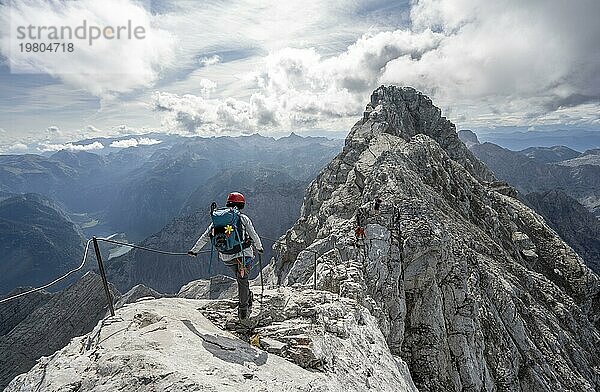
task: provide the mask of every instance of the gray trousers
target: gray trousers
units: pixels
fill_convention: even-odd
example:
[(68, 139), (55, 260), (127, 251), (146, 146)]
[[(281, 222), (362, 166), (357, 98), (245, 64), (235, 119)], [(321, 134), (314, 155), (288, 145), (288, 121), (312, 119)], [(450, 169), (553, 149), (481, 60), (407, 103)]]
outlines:
[(249, 286), (248, 272), (245, 273), (244, 277), (240, 277), (240, 273), (237, 262), (236, 264), (230, 265), (231, 270), (235, 275), (238, 286), (239, 308), (242, 309), (248, 309), (248, 305), (250, 293)]

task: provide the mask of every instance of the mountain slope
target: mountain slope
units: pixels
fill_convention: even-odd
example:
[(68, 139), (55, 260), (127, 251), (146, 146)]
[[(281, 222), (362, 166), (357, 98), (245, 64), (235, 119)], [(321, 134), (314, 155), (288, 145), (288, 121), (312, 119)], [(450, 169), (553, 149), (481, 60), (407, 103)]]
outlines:
[[(0, 325), (0, 337), (6, 334), (27, 317), (36, 309), (47, 302), (52, 298), (53, 294), (45, 291), (37, 291), (5, 303), (0, 306), (0, 319), (2, 322)], [(33, 288), (31, 287), (22, 287), (12, 291), (7, 295), (0, 298), (0, 299), (19, 294)]]
[(557, 190), (545, 192), (535, 192), (525, 195), (524, 197), (534, 210), (543, 216), (547, 223), (585, 260), (586, 263), (595, 273), (600, 274), (600, 221), (583, 206), (564, 192)]
[[(597, 348), (600, 343), (600, 278), (585, 267), (580, 257), (547, 226), (541, 217), (512, 197), (496, 192), (489, 182), (494, 179), (478, 160), (465, 153), (466, 147), (458, 142), (453, 126), (438, 126), (444, 121), (428, 99), (411, 88), (379, 87), (373, 94), (363, 119), (356, 123), (348, 137), (343, 152), (326, 167), (308, 189), (300, 219), (285, 236), (273, 272), (274, 282), (281, 284), (313, 284), (313, 251), (317, 254), (317, 286), (360, 300), (377, 318), (392, 353), (406, 361), (417, 388), (429, 391), (491, 390), (593, 390), (600, 387), (600, 357)], [(365, 228), (366, 238), (355, 240), (356, 227)], [(376, 198), (383, 199), (378, 211), (373, 206)]]
[[(24, 318), (17, 323), (10, 331), (0, 337), (0, 389), (4, 388), (12, 378), (21, 373), (29, 370), (38, 358), (50, 355), (67, 344), (71, 338), (91, 331), (98, 321), (106, 315), (107, 309), (106, 298), (100, 277), (90, 272), (85, 275), (68, 288), (40, 303)], [(9, 302), (0, 305), (0, 312), (4, 313), (5, 307), (13, 307), (14, 303)], [(26, 304), (24, 296), (22, 303)]]
[(77, 264), (83, 254), (84, 240), (81, 234), (70, 220), (52, 202), (38, 195), (32, 194), (26, 194), (13, 197), (0, 202), (0, 293), (5, 293), (18, 286), (27, 285), (37, 286), (65, 272)]
[(565, 192), (577, 200), (598, 217), (600, 213), (600, 170), (600, 166), (584, 164), (576, 164), (581, 158), (576, 158), (565, 162), (573, 162), (572, 166), (565, 165), (561, 162), (553, 164), (547, 164), (537, 160), (529, 158), (521, 153), (506, 149), (491, 143), (484, 143), (471, 146), (471, 151), (489, 167), (497, 177), (507, 181), (523, 193), (538, 192), (544, 192), (557, 189)]
[(566, 160), (562, 160), (559, 164), (561, 165), (573, 167), (584, 165), (600, 166), (600, 149), (586, 150), (583, 154), (580, 154), (576, 157), (571, 158)]
[(576, 151), (565, 146), (553, 146), (551, 147), (531, 147), (524, 150), (520, 151), (520, 153), (530, 158), (542, 163), (554, 163), (578, 157), (582, 154)]
[(41, 156), (30, 154), (24, 155), (0, 155), (0, 190), (16, 193), (41, 193), (50, 196), (47, 192), (51, 189), (51, 192), (59, 186), (66, 184), (76, 175), (76, 172), (62, 162), (54, 161)]

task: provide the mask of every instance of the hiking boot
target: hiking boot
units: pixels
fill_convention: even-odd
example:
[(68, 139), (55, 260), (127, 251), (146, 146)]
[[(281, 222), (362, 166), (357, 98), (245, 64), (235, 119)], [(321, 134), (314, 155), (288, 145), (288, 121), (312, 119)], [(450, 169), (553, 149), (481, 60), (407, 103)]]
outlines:
[(244, 308), (238, 307), (238, 316), (240, 321), (247, 320), (249, 316), (248, 308)]

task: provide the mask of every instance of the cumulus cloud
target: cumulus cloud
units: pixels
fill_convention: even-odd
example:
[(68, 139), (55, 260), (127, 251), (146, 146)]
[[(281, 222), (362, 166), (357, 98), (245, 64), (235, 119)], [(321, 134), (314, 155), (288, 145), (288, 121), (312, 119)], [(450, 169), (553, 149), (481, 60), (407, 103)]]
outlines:
[[(150, 86), (158, 79), (161, 71), (173, 63), (176, 41), (173, 35), (167, 31), (156, 27), (156, 17), (139, 2), (128, 0), (108, 0), (101, 2), (90, 0), (59, 2), (52, 2), (44, 0), (32, 0), (24, 2), (10, 2), (6, 5), (0, 5), (1, 34), (0, 47), (13, 71), (23, 73), (46, 73), (61, 79), (68, 85), (83, 89), (96, 96), (108, 96), (131, 91), (137, 88)], [(74, 42), (73, 52), (55, 52), (50, 55), (17, 50), (20, 42), (35, 42), (30, 39), (25, 41), (15, 39), (17, 26), (67, 26), (73, 29), (82, 25), (85, 19), (87, 26), (111, 27), (126, 26), (130, 20), (134, 27), (141, 26), (145, 29), (144, 39), (96, 39), (91, 44), (85, 40), (41, 40), (51, 42)]]
[(28, 151), (29, 149), (27, 145), (23, 143), (19, 142), (18, 142), (11, 145), (5, 146), (3, 149), (4, 152), (13, 153), (24, 153)]
[(486, 1), (468, 0), (453, 1), (439, 0), (418, 1), (411, 9), (414, 33), (432, 28), (444, 35), (439, 45), (416, 59), (403, 56), (387, 63), (380, 78), (381, 82), (410, 84), (432, 95), (444, 104), (470, 112), (468, 116), (475, 119), (488, 113), (496, 113), (500, 123), (504, 116), (516, 117), (517, 121), (526, 122), (541, 120), (553, 111), (592, 102), (600, 103), (600, 72), (596, 69), (600, 59), (600, 46), (597, 39), (600, 34), (600, 26), (596, 21), (596, 15), (600, 14), (600, 3), (594, 1), (564, 2), (557, 0), (542, 2), (523, 2), (515, 0)]
[(100, 150), (104, 148), (103, 144), (97, 141), (86, 145), (69, 143), (61, 144), (42, 143), (36, 148), (42, 152), (51, 152), (63, 150), (76, 151), (87, 151)]
[(234, 132), (249, 133), (253, 128), (251, 121), (251, 109), (250, 104), (232, 98), (221, 100), (192, 95), (179, 95), (163, 92), (157, 92), (154, 96), (154, 109), (163, 113), (163, 124), (170, 130), (176, 129), (193, 134), (220, 134)]
[(256, 89), (248, 101), (230, 98), (225, 99), (209, 98), (213, 89), (204, 89), (203, 97), (189, 94), (179, 95), (163, 92), (156, 93), (154, 97), (154, 109), (163, 113), (163, 124), (170, 129), (180, 129), (190, 133), (206, 134), (223, 133), (250, 133), (271, 128), (306, 128), (322, 126), (324, 122), (355, 116), (361, 110), (370, 90), (377, 85), (379, 77), (385, 64), (403, 54), (416, 58), (439, 44), (441, 36), (430, 31), (414, 34), (401, 31), (365, 35), (340, 55), (329, 57), (321, 56), (315, 48), (286, 48), (272, 53), (267, 56), (261, 69), (253, 74), (251, 79)]
[(204, 90), (202, 96), (159, 92), (154, 95), (155, 109), (162, 112), (165, 126), (193, 133), (208, 134), (232, 132), (252, 132), (269, 128), (310, 127), (324, 128), (328, 124), (347, 124), (360, 114), (370, 92), (380, 84), (411, 85), (431, 96), (451, 119), (461, 121), (461, 126), (542, 125), (557, 121), (564, 124), (597, 124), (600, 119), (600, 73), (597, 66), (600, 62), (600, 25), (595, 21), (600, 12), (600, 2), (587, 0), (566, 3), (559, 0), (543, 2), (461, 0), (424, 0), (412, 2), (409, 25), (402, 29), (367, 33), (340, 53), (327, 56), (314, 47), (276, 49), (266, 56), (254, 72), (245, 91), (251, 91), (247, 99), (213, 97), (216, 89)]
[[(144, 17), (153, 36), (132, 49), (116, 50), (94, 43), (93, 52), (81, 52), (64, 62), (50, 56), (33, 65), (73, 86), (100, 96), (102, 108), (92, 119), (108, 134), (142, 134), (126, 127), (121, 130), (113, 126), (122, 122), (137, 127), (156, 127), (155, 118), (160, 118), (168, 131), (207, 135), (291, 129), (347, 129), (361, 113), (371, 91), (381, 84), (411, 85), (428, 94), (457, 125), (472, 128), (509, 125), (539, 126), (554, 123), (596, 126), (600, 121), (599, 22), (600, 2), (591, 0), (568, 2), (560, 0), (537, 1), (501, 0), (416, 0), (408, 2), (379, 1), (367, 4), (350, 0), (331, 2), (312, 0), (281, 2), (268, 0), (261, 7), (244, 0), (237, 2), (207, 1), (200, 8), (193, 2), (180, 2), (170, 7), (155, 7), (153, 15), (132, 0), (60, 2), (50, 11), (47, 1), (33, 0), (19, 3), (21, 18), (43, 16), (46, 22), (79, 21), (82, 16), (101, 22), (119, 23), (121, 17)], [(2, 50), (6, 53), (7, 6), (0, 5), (4, 19), (0, 25), (3, 39)], [(58, 120), (48, 119), (66, 129), (78, 127), (73, 124), (65, 125), (65, 115)], [(161, 116), (147, 116), (147, 101)], [(80, 102), (82, 98), (70, 97), (68, 101)], [(112, 70), (122, 73), (116, 78)]]
[(156, 139), (146, 138), (138, 138), (140, 139), (133, 138), (129, 138), (131, 139), (126, 139), (113, 141), (110, 145), (110, 147), (117, 148), (127, 148), (132, 147), (145, 146), (154, 145), (162, 143), (162, 141)]

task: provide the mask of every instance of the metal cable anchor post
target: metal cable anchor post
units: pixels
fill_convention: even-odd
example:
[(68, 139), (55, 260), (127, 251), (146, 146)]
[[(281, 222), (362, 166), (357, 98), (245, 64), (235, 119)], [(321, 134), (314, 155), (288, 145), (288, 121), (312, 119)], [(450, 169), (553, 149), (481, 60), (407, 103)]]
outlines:
[(93, 243), (101, 277), (106, 295), (111, 316), (114, 316), (115, 314), (112, 298), (109, 288), (103, 263), (100, 251), (96, 237), (94, 235), (93, 239)]

